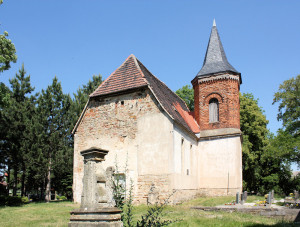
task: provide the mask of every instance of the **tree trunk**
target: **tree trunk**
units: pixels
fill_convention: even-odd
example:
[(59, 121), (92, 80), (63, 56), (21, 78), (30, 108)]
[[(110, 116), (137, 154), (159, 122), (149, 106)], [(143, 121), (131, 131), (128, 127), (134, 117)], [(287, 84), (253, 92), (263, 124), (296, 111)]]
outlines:
[(13, 192), (13, 196), (16, 196), (17, 194), (17, 188), (18, 178), (17, 180), (18, 169), (16, 165), (14, 167), (14, 177)]
[(21, 196), (25, 196), (25, 165), (23, 162), (22, 168), (22, 172), (21, 187)]
[(7, 175), (8, 173), (7, 180), (7, 193), (6, 191), (7, 195), (9, 195), (10, 185), (10, 178), (11, 168), (9, 162), (8, 164), (8, 168)]
[(51, 200), (51, 156), (49, 160), (48, 172), (47, 181), (46, 190), (45, 201), (48, 202)]

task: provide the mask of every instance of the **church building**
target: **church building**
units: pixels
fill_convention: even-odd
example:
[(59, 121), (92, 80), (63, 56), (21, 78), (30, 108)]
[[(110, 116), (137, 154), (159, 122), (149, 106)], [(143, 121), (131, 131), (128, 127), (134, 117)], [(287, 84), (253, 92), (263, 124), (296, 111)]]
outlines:
[(134, 202), (139, 203), (146, 203), (150, 192), (156, 191), (161, 199), (165, 199), (172, 193), (171, 201), (175, 203), (202, 195), (211, 196), (232, 195), (242, 191), (242, 156), (240, 122), (239, 88), (242, 82), (241, 75), (227, 60), (216, 26), (214, 21), (202, 68), (194, 78), (191, 76), (194, 93), (194, 112), (190, 111), (184, 101), (180, 98), (146, 68), (134, 55), (130, 55), (91, 95), (78, 121), (73, 130), (74, 140), (74, 158), (73, 191), (74, 201), (80, 203), (82, 190), (83, 166), (83, 158), (80, 154), (81, 151), (94, 147), (108, 151), (103, 164), (105, 169), (112, 166), (117, 167), (118, 173), (126, 182), (127, 188), (132, 182), (133, 186)]

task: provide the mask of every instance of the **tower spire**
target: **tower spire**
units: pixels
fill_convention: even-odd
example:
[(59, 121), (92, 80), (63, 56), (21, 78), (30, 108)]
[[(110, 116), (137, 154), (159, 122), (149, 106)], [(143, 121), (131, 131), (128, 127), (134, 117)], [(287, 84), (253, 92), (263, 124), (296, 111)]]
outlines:
[(225, 72), (231, 72), (236, 74), (240, 74), (228, 61), (221, 42), (216, 25), (215, 19), (214, 19), (209, 41), (203, 65), (201, 69), (197, 75), (198, 77), (216, 73)]

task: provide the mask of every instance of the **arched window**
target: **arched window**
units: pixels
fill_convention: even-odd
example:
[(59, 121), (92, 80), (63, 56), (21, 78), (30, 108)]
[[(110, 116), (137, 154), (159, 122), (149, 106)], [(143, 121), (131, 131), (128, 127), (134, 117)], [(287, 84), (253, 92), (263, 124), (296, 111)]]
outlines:
[(211, 123), (218, 122), (219, 120), (219, 103), (217, 99), (216, 98), (212, 98), (209, 102), (209, 122)]

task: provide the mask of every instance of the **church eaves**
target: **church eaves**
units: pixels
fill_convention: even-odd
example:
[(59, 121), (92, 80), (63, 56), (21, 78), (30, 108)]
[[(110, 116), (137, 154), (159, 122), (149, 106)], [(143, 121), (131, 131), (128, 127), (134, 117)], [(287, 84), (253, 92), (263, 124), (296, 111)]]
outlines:
[(227, 72), (229, 72), (240, 75), (240, 74), (228, 61), (221, 42), (216, 25), (215, 20), (214, 20), (206, 53), (203, 65), (201, 69), (197, 75), (198, 79), (200, 77), (207, 76), (213, 74)]

